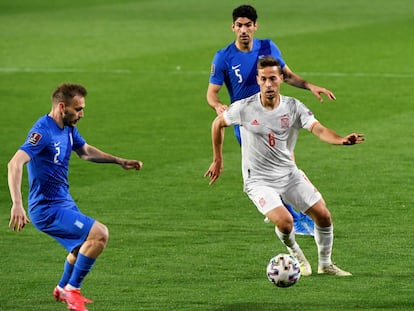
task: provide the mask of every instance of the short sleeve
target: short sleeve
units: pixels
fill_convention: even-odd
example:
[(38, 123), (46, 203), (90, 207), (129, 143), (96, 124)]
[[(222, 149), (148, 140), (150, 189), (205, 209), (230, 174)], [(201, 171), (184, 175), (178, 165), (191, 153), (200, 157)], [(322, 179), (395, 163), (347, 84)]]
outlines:
[(72, 133), (73, 141), (72, 150), (76, 150), (82, 147), (86, 142), (79, 132), (77, 128), (75, 127), (72, 128)]
[(224, 119), (228, 125), (232, 125), (236, 124), (240, 125), (241, 123), (241, 119), (240, 108), (241, 106), (239, 101), (237, 101), (230, 105), (230, 106), (223, 114)]
[(223, 85), (225, 77), (225, 65), (224, 54), (220, 51), (218, 51), (215, 55), (212, 62), (209, 82), (213, 84), (219, 85)]
[(303, 128), (309, 131), (314, 123), (318, 121), (317, 120), (314, 115), (312, 111), (307, 108), (304, 104), (297, 100), (298, 111), (299, 119), (299, 127)]
[(36, 125), (32, 127), (27, 136), (26, 140), (22, 146), (21, 145), (20, 150), (22, 150), (26, 152), (30, 157), (31, 158), (33, 158), (38, 154), (47, 146), (50, 139), (50, 136), (48, 131), (44, 128), (40, 126)]
[(280, 50), (276, 44), (272, 41), (270, 40), (271, 55), (275, 58), (277, 59), (281, 66), (282, 69), (286, 64), (282, 56), (282, 54)]

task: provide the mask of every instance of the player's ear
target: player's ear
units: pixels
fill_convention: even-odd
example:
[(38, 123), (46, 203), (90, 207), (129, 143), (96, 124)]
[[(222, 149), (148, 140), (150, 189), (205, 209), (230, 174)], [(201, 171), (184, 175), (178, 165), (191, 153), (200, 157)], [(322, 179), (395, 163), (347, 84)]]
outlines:
[(66, 108), (66, 104), (63, 102), (58, 102), (57, 107), (59, 112), (62, 114), (64, 113)]

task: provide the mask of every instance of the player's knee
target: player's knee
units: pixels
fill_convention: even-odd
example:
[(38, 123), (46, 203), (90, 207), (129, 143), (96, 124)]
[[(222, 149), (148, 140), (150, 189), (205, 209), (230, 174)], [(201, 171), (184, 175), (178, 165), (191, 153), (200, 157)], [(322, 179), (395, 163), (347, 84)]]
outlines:
[(317, 215), (315, 222), (319, 227), (327, 227), (331, 225), (332, 223), (331, 215), (328, 209), (327, 209), (320, 211)]
[(283, 217), (279, 218), (276, 224), (276, 227), (277, 225), (279, 231), (285, 234), (289, 234), (293, 229), (293, 220), (292, 216), (288, 215), (285, 217)]
[(275, 208), (265, 215), (275, 224), (275, 225), (281, 233), (288, 234), (293, 230), (293, 218), (291, 214), (286, 210), (282, 208)]
[(282, 223), (277, 226), (279, 231), (284, 234), (290, 234), (290, 233), (293, 229), (293, 224), (289, 225), (288, 223)]
[(109, 239), (109, 233), (108, 229), (104, 224), (97, 222), (96, 221), (91, 231), (93, 239), (101, 244), (103, 249), (105, 247)]
[(105, 247), (109, 239), (109, 232), (108, 228), (104, 225), (102, 223), (102, 229), (101, 240), (104, 245)]
[(321, 227), (327, 227), (331, 225), (332, 223), (330, 211), (327, 208), (323, 199), (321, 199), (306, 212), (311, 216), (315, 223), (317, 225)]

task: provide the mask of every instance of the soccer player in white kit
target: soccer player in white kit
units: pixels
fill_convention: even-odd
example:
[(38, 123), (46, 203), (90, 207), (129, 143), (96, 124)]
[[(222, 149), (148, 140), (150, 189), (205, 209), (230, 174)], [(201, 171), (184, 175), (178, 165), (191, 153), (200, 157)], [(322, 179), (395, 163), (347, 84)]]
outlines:
[(339, 268), (332, 262), (331, 257), (333, 242), (333, 227), (330, 213), (320, 193), (301, 170), (295, 164), (292, 154), (299, 130), (303, 128), (318, 136), (321, 140), (334, 145), (352, 145), (362, 143), (365, 135), (353, 133), (343, 137), (322, 125), (305, 105), (296, 99), (281, 95), (279, 91), (283, 78), (282, 70), (278, 61), (272, 57), (268, 56), (260, 59), (257, 65), (258, 72), (257, 81), (260, 87), (260, 92), (252, 96), (235, 102), (222, 114), (217, 116), (212, 125), (213, 161), (205, 175), (210, 178), (210, 185), (214, 183), (221, 174), (223, 167), (222, 147), (224, 138), (222, 128), (236, 124), (240, 125), (242, 141), (242, 172), (244, 183), (244, 190), (262, 214), (269, 218), (275, 225), (276, 234), (285, 245), (291, 254), (297, 258), (301, 266), (302, 276), (312, 275), (312, 268), (295, 239), (292, 216), (284, 206), (282, 200), (294, 206), (300, 211), (309, 215), (315, 221), (315, 239), (318, 250), (318, 273), (348, 277), (350, 273)]

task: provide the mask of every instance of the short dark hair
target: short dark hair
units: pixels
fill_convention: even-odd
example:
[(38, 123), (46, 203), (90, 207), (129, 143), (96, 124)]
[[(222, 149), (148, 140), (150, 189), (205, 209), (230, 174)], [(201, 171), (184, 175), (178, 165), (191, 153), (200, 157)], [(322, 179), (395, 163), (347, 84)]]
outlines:
[(56, 104), (60, 102), (64, 102), (66, 105), (70, 105), (72, 99), (76, 96), (86, 97), (87, 93), (87, 92), (86, 88), (81, 85), (77, 84), (67, 83), (63, 83), (58, 86), (57, 87), (52, 94), (52, 104)]
[(233, 22), (235, 22), (238, 18), (243, 17), (247, 18), (256, 23), (257, 17), (258, 19), (257, 13), (255, 8), (250, 5), (241, 5), (233, 10), (232, 17), (233, 15)]
[(279, 61), (271, 56), (265, 56), (261, 58), (260, 58), (257, 63), (257, 70), (262, 69), (266, 67), (272, 67), (276, 66), (278, 69), (280, 74), (282, 73), (282, 69), (280, 64)]

